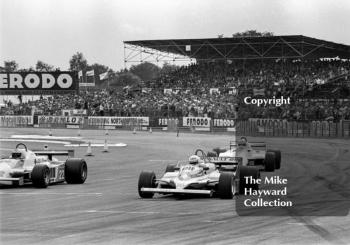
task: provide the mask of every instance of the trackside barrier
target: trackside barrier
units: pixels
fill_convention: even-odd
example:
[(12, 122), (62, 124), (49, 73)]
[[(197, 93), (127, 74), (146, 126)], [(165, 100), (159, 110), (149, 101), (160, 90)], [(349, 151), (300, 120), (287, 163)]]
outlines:
[(251, 136), (274, 137), (315, 137), (350, 138), (350, 120), (342, 120), (338, 122), (324, 121), (290, 121), (279, 119), (252, 118), (248, 120), (222, 119), (200, 117), (166, 118), (132, 117), (101, 117), (67, 116), (23, 115), (25, 116), (11, 115), (2, 115), (0, 118), (0, 127), (29, 127), (52, 128), (100, 129), (106, 129), (110, 130), (117, 129), (136, 131), (142, 130), (145, 131), (151, 128), (154, 131), (170, 131), (175, 133), (179, 128), (180, 132), (210, 133), (222, 133)]
[(29, 115), (25, 116), (9, 115), (2, 115), (4, 116), (0, 116), (0, 127), (29, 127), (33, 126), (33, 116)]
[(88, 117), (88, 119), (87, 126), (92, 128), (105, 129), (114, 129), (119, 128), (117, 129), (138, 130), (148, 130), (149, 122), (149, 117)]
[(238, 135), (257, 136), (267, 136), (271, 137), (275, 136), (280, 137), (333, 137), (331, 138), (340, 137), (350, 137), (350, 121), (344, 120), (339, 122), (317, 121), (294, 121), (263, 119), (261, 120), (239, 121), (236, 122), (236, 131)]
[(45, 128), (81, 128), (84, 123), (84, 117), (80, 116), (49, 116), (39, 115), (35, 121), (37, 121), (38, 127)]

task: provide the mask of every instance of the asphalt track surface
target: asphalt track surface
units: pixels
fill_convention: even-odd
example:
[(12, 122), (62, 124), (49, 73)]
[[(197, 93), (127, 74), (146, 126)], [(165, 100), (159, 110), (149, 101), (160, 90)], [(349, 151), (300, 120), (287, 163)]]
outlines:
[[(88, 178), (84, 185), (72, 185), (62, 184), (50, 186), (46, 189), (36, 189), (30, 186), (19, 188), (0, 187), (0, 244), (184, 244), (350, 244), (350, 215), (335, 217), (319, 217), (286, 215), (278, 217), (250, 216), (238, 216), (235, 210), (235, 200), (223, 200), (216, 198), (177, 198), (170, 196), (156, 196), (152, 199), (140, 199), (137, 192), (137, 184), (139, 173), (143, 170), (154, 170), (159, 177), (164, 171), (168, 160), (184, 160), (197, 148), (211, 149), (215, 146), (225, 146), (232, 137), (227, 135), (183, 134), (178, 137), (173, 133), (148, 132), (112, 131), (105, 137), (103, 130), (82, 130), (83, 139), (101, 143), (107, 137), (109, 143), (125, 143), (129, 145), (124, 148), (109, 148), (109, 153), (102, 153), (100, 148), (93, 148), (94, 157), (85, 157), (86, 148), (75, 148), (76, 156), (85, 158), (89, 169)], [(333, 139), (266, 138), (269, 145), (282, 151), (282, 166), (278, 173), (287, 177), (296, 177), (300, 180), (295, 188), (315, 184), (303, 182), (302, 177), (305, 173), (311, 174), (316, 173), (320, 176), (319, 169), (320, 164), (326, 165), (331, 174), (323, 173), (326, 178), (316, 178), (312, 180), (325, 186), (324, 192), (320, 193), (326, 201), (330, 194), (349, 198), (350, 192), (349, 141)], [(48, 135), (48, 129), (1, 129), (1, 138), (9, 137), (14, 134), (35, 134)], [(5, 142), (0, 145), (0, 154), (7, 154), (18, 142)], [(77, 136), (77, 130), (53, 130), (53, 134), (59, 136)], [(41, 148), (45, 144), (27, 142), (28, 148)], [(66, 149), (62, 144), (49, 144), (50, 149)]]

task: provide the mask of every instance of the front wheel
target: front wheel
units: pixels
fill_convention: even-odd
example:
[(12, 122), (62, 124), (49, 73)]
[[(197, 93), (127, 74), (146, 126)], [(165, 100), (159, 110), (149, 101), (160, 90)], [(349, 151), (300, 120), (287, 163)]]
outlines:
[(273, 152), (275, 155), (276, 162), (275, 163), (275, 169), (280, 169), (281, 165), (281, 151), (279, 150), (269, 150), (269, 152)]
[(31, 178), (33, 185), (34, 186), (38, 188), (45, 188), (49, 185), (50, 179), (50, 171), (48, 166), (38, 164), (34, 166), (34, 167), (31, 174)]
[(239, 169), (239, 193), (242, 194), (251, 189), (253, 190), (257, 190), (259, 189), (259, 185), (257, 184), (257, 180), (260, 179), (260, 172), (258, 168), (251, 166), (241, 166)]
[(266, 152), (264, 164), (265, 164), (265, 171), (269, 172), (273, 172), (275, 170), (276, 166), (276, 157), (274, 152)]
[(65, 165), (65, 181), (69, 184), (80, 184), (84, 183), (87, 177), (87, 165), (84, 159), (72, 158), (66, 160)]
[(236, 185), (235, 183), (233, 174), (231, 173), (222, 172), (220, 175), (219, 179), (218, 188), (218, 194), (220, 198), (225, 199), (232, 199), (234, 195), (236, 192)]
[(155, 188), (156, 186), (156, 177), (154, 172), (148, 172), (142, 171), (139, 177), (138, 186), (138, 192), (140, 197), (143, 198), (152, 198), (154, 195), (154, 193), (150, 192), (144, 192), (140, 189), (145, 188)]

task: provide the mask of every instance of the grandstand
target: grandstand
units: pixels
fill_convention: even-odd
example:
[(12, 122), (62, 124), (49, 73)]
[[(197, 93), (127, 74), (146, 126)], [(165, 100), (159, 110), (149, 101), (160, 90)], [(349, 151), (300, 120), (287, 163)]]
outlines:
[[(1, 109), (1, 115), (29, 115), (34, 111), (38, 114), (53, 116), (62, 116), (65, 110), (83, 110), (85, 116), (124, 117), (148, 117), (151, 125), (160, 126), (157, 122), (164, 118), (197, 118), (206, 118), (227, 120), (238, 119), (243, 121), (258, 118), (298, 121), (325, 120), (336, 122), (343, 120), (350, 120), (349, 82), (350, 72), (350, 46), (303, 36), (270, 36), (268, 37), (252, 37), (230, 38), (125, 41), (123, 46), (131, 51), (125, 55), (125, 62), (139, 62), (150, 61), (154, 62), (195, 60), (195, 63), (178, 67), (174, 70), (159, 74), (156, 78), (136, 84), (132, 89), (108, 88), (81, 91), (77, 94), (54, 95), (50, 97), (43, 97), (39, 100), (16, 104), (9, 103)], [(292, 104), (280, 107), (272, 106), (258, 107), (242, 103), (245, 96), (260, 97), (283, 96), (291, 98)]]

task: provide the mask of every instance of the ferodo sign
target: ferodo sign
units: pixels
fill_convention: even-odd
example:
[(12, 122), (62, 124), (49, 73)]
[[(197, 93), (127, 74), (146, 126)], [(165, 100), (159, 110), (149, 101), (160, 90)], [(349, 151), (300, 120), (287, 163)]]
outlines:
[(0, 73), (0, 90), (2, 94), (44, 94), (74, 92), (78, 90), (77, 81), (77, 74), (74, 72), (63, 72), (20, 72)]
[(84, 120), (84, 118), (83, 117), (73, 116), (68, 117), (62, 116), (39, 116), (38, 119), (39, 124), (59, 124), (63, 125), (70, 124), (83, 124)]
[(183, 117), (183, 126), (186, 127), (192, 126), (199, 127), (210, 127), (211, 118), (205, 117)]
[(235, 127), (236, 125), (236, 120), (234, 119), (214, 119), (213, 122), (213, 126), (216, 127)]

